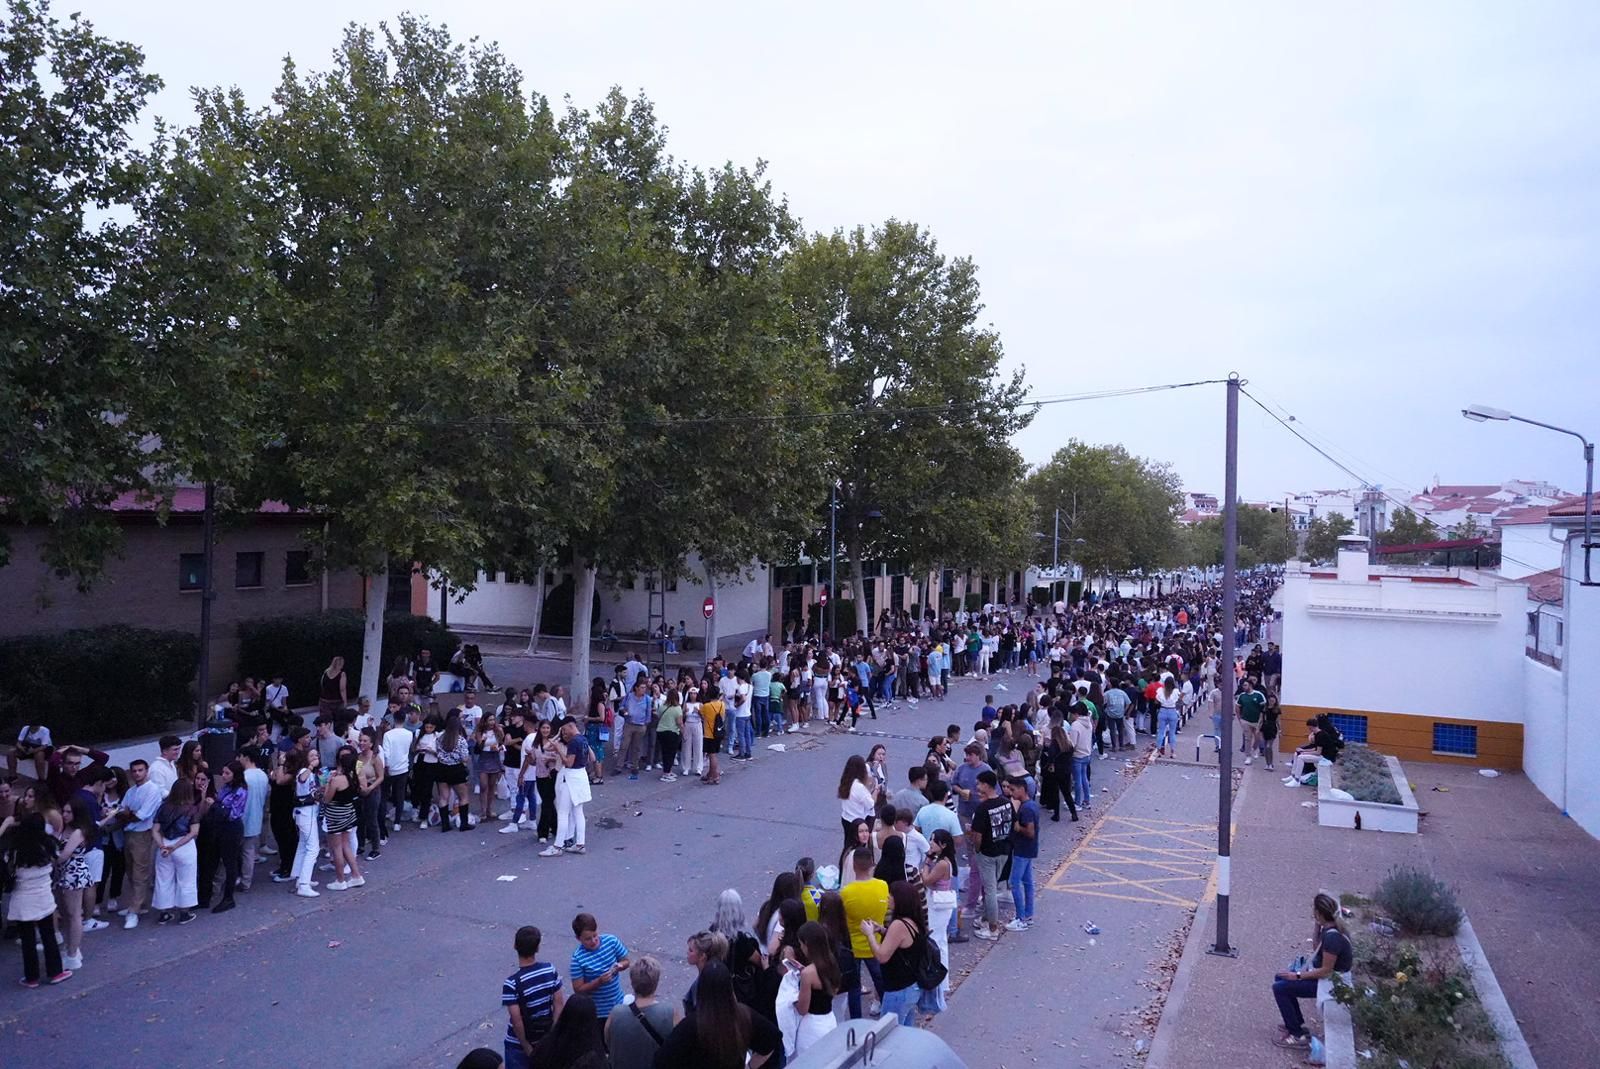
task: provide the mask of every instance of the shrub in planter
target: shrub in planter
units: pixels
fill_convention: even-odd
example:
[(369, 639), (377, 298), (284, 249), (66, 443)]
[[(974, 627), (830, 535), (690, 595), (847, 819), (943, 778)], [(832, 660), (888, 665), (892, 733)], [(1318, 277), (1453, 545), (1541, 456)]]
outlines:
[(198, 637), (190, 633), (118, 626), (0, 639), (0, 726), (13, 737), (23, 723), (47, 723), (57, 743), (96, 743), (164, 730), (171, 721), (191, 719), (194, 709), (193, 685), (198, 662)]
[[(265, 679), (281, 672), (289, 691), (292, 706), (314, 705), (319, 691), (319, 677), (334, 655), (344, 656), (351, 700), (359, 692), (365, 616), (361, 610), (335, 610), (330, 612), (268, 618), (239, 624), (239, 673)], [(459, 641), (456, 635), (431, 617), (392, 612), (385, 617), (383, 650), (379, 662), (385, 676), (396, 657), (403, 655), (409, 659), (424, 647), (432, 650), (434, 663), (444, 670)]]
[(1349, 744), (1339, 756), (1337, 785), (1359, 801), (1397, 805), (1403, 801), (1395, 783), (1387, 761), (1383, 755), (1362, 744)]
[(1421, 935), (1455, 936), (1461, 922), (1462, 912), (1455, 891), (1430, 873), (1411, 866), (1397, 866), (1389, 871), (1377, 889), (1374, 898), (1377, 903), (1405, 932)]

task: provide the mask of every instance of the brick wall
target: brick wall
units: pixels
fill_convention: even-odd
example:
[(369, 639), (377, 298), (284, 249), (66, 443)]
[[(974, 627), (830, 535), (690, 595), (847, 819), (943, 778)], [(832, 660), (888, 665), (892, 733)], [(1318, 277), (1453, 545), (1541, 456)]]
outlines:
[[(199, 632), (200, 591), (180, 591), (180, 554), (201, 552), (201, 528), (197, 517), (174, 517), (165, 528), (150, 521), (125, 523), (121, 557), (107, 562), (104, 574), (87, 593), (80, 593), (71, 580), (57, 579), (39, 557), (43, 532), (36, 528), (8, 528), (12, 544), (12, 562), (0, 570), (0, 637), (118, 624)], [(212, 655), (213, 689), (220, 692), (233, 677), (238, 650), (237, 625), (242, 620), (319, 611), (323, 604), (323, 579), (315, 574), (307, 585), (285, 584), (286, 552), (303, 548), (304, 523), (274, 516), (219, 530), (215, 556), (216, 567)], [(362, 580), (352, 572), (338, 572), (327, 576), (328, 608), (360, 608), (364, 605)], [(261, 586), (249, 589), (236, 589), (236, 553), (262, 552)]]

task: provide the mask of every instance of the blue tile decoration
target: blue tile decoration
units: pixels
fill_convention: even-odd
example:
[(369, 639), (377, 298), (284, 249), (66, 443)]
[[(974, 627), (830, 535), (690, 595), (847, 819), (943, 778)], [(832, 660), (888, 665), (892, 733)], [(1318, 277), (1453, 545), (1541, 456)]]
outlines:
[(1368, 740), (1368, 717), (1364, 715), (1352, 714), (1335, 714), (1330, 714), (1330, 720), (1346, 742), (1353, 743), (1366, 744)]
[(1435, 722), (1433, 729), (1433, 751), (1437, 753), (1471, 757), (1476, 757), (1478, 752), (1477, 739), (1478, 730), (1476, 725), (1450, 724)]

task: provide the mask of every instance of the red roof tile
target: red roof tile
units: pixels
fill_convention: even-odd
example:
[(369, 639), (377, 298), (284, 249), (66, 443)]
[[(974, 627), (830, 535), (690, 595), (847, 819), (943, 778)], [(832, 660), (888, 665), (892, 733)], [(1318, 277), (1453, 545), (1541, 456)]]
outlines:
[[(1579, 494), (1565, 502), (1551, 508), (1548, 515), (1555, 516), (1582, 516), (1584, 512), (1584, 495)], [(1593, 495), (1595, 508), (1600, 511), (1600, 493)]]
[(1552, 569), (1527, 576), (1516, 581), (1527, 585), (1530, 598), (1543, 603), (1558, 605), (1562, 604), (1564, 595), (1564, 582), (1561, 570), (1558, 566)]

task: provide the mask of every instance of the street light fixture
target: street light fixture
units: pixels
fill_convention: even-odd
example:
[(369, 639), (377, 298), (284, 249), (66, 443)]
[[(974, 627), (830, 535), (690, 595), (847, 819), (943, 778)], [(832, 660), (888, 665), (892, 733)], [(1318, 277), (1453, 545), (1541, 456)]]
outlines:
[(1593, 505), (1594, 445), (1581, 434), (1575, 431), (1532, 419), (1515, 415), (1507, 410), (1484, 405), (1472, 405), (1461, 410), (1463, 417), (1476, 422), (1493, 421), (1516, 421), (1550, 430), (1577, 438), (1582, 444), (1586, 467), (1586, 474), (1584, 498), (1583, 555), (1583, 586), (1597, 585), (1591, 579), (1590, 557), (1593, 546)]

